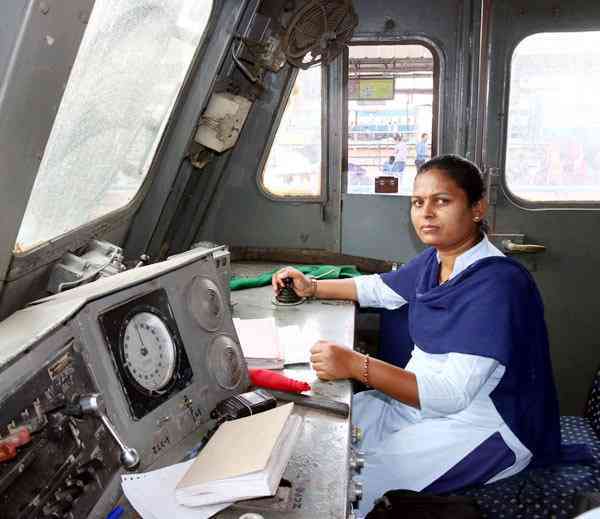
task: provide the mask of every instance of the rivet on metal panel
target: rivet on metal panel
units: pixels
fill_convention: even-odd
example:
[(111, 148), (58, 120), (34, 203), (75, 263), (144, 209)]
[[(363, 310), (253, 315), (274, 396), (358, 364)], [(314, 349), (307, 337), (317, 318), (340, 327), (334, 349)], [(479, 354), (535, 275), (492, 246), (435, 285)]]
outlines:
[(385, 31), (390, 31), (394, 29), (396, 26), (396, 22), (391, 18), (389, 17), (385, 19), (384, 28)]
[(50, 8), (46, 1), (42, 1), (39, 5), (40, 12), (45, 15), (49, 13)]

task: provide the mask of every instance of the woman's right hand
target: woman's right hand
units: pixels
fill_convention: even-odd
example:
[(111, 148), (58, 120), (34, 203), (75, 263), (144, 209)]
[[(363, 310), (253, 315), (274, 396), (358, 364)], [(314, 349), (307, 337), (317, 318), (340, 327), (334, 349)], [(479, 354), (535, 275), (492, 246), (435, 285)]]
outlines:
[(272, 284), (274, 292), (277, 294), (280, 289), (284, 287), (284, 278), (291, 278), (293, 283), (292, 287), (298, 296), (303, 297), (310, 297), (314, 295), (314, 289), (310, 279), (298, 270), (292, 267), (284, 267), (275, 273), (272, 278)]

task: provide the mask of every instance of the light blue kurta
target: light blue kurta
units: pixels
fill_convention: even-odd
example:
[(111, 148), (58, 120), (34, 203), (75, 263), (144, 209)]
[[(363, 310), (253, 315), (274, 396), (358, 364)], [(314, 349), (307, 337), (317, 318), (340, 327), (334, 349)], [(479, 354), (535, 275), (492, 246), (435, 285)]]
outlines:
[[(363, 497), (359, 504), (359, 512), (365, 515), (373, 506), (374, 501), (388, 490), (397, 489), (422, 490), (441, 477), (493, 435), (499, 433), (506, 446), (514, 453), (515, 463), (491, 477), (490, 482), (518, 473), (529, 463), (532, 455), (507, 426), (493, 404), (490, 395), (502, 378), (506, 368), (492, 359), (459, 353), (441, 354), (428, 354), (416, 345), (406, 369), (416, 374), (421, 409), (412, 408), (377, 391), (367, 391), (355, 395), (353, 402), (353, 423), (362, 429), (363, 437), (357, 448), (364, 451), (365, 465), (360, 476), (363, 486)], [(355, 279), (360, 305), (396, 308), (407, 302), (375, 276), (366, 276)], [(457, 259), (452, 278), (478, 259), (502, 254), (485, 238)]]

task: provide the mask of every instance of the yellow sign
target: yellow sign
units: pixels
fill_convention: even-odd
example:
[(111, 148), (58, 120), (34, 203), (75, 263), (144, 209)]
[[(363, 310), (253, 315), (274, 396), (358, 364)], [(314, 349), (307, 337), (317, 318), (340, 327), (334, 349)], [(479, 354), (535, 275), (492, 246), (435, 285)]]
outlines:
[(390, 100), (394, 99), (394, 78), (383, 78), (381, 79), (350, 79), (348, 82), (348, 100)]

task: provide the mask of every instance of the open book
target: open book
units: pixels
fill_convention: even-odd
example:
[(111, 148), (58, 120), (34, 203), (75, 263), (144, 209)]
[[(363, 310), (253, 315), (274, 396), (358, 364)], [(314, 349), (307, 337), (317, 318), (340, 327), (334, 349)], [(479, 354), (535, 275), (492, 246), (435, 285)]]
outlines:
[(293, 404), (287, 404), (264, 412), (222, 424), (194, 461), (176, 487), (175, 498), (179, 504), (187, 506), (200, 506), (234, 501), (270, 495), (274, 495), (300, 432), (301, 420), (299, 416), (292, 414)]
[(310, 358), (310, 347), (320, 338), (318, 330), (306, 325), (302, 329), (297, 325), (282, 327), (277, 328), (274, 317), (258, 319), (244, 319), (234, 318), (233, 320), (243, 353), (249, 368), (276, 369), (283, 369), (285, 365), (308, 363)]

